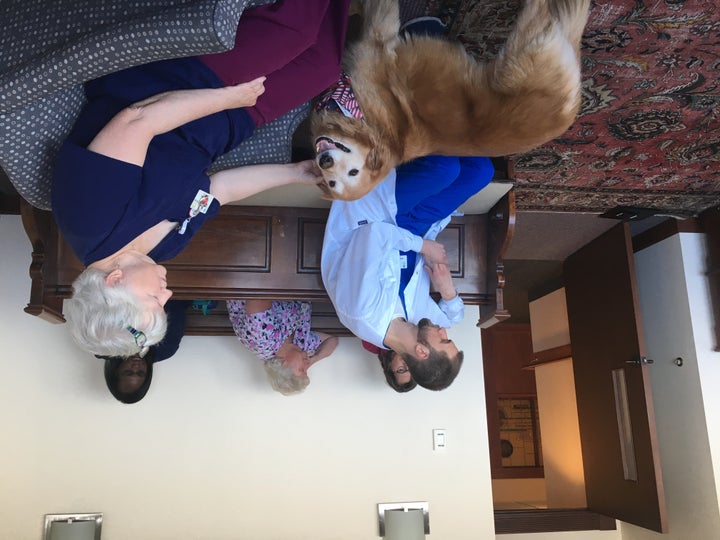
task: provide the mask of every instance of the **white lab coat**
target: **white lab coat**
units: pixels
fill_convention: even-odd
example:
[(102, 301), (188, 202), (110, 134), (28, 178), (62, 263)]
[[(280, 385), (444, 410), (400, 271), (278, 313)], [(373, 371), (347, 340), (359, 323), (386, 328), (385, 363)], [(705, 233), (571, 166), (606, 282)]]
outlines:
[[(416, 324), (423, 317), (442, 327), (449, 327), (461, 321), (464, 315), (464, 305), (459, 295), (449, 301), (441, 300), (437, 304), (430, 295), (430, 278), (424, 267), (424, 257), (419, 253), (424, 239), (396, 225), (395, 174), (394, 170), (387, 178), (361, 199), (354, 201), (333, 201), (326, 227), (321, 260), (322, 280), (340, 320), (356, 336), (377, 346), (384, 347), (383, 341), (391, 320), (401, 316)], [(401, 265), (400, 251), (417, 251), (414, 273), (404, 291), (406, 314), (399, 296)], [(432, 225), (424, 238), (434, 240), (450, 221), (448, 217)]]

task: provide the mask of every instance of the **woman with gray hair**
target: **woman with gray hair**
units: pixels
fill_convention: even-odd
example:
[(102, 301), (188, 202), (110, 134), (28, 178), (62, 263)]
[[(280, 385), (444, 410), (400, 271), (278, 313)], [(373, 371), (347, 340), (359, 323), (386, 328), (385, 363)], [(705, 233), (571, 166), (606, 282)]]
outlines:
[(332, 353), (338, 345), (338, 337), (312, 331), (310, 327), (311, 319), (311, 303), (294, 301), (252, 300), (229, 300), (226, 307), (237, 338), (263, 361), (268, 379), (273, 389), (285, 395), (290, 395), (304, 391), (310, 382), (307, 373), (309, 367)]
[(173, 293), (167, 288), (166, 268), (156, 263), (174, 258), (206, 222), (216, 216), (221, 205), (244, 199), (266, 189), (295, 183), (313, 185), (319, 181), (319, 171), (313, 160), (290, 164), (264, 164), (228, 169), (207, 175), (213, 162), (252, 135), (253, 131), (319, 94), (338, 78), (346, 28), (348, 0), (278, 0), (273, 3), (246, 9), (240, 18), (234, 49), (223, 53), (154, 62), (115, 72), (85, 83), (87, 101), (55, 160), (51, 195), (54, 218), (65, 240), (87, 268), (73, 284), (73, 296), (64, 309), (74, 337), (81, 347), (99, 356), (132, 356), (161, 341), (167, 327), (163, 306)]

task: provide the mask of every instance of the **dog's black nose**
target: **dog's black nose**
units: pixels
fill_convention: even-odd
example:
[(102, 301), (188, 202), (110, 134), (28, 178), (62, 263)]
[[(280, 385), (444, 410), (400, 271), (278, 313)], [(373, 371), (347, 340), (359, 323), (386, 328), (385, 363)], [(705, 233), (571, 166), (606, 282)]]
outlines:
[(329, 154), (325, 153), (321, 155), (319, 159), (318, 164), (320, 168), (325, 169), (329, 168), (333, 166), (334, 162), (333, 158), (329, 155)]

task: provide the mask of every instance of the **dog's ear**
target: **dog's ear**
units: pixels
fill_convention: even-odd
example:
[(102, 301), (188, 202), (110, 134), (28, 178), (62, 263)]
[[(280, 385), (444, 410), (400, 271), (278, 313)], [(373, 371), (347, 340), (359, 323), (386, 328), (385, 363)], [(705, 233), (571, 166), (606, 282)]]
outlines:
[(374, 171), (379, 171), (388, 170), (393, 167), (395, 162), (393, 153), (387, 145), (380, 141), (375, 137), (371, 137), (370, 144), (369, 143), (370, 149), (366, 158), (366, 167)]
[(366, 157), (365, 163), (365, 167), (370, 170), (375, 171), (379, 170), (383, 167), (385, 162), (383, 154), (377, 146), (373, 146), (368, 153)]

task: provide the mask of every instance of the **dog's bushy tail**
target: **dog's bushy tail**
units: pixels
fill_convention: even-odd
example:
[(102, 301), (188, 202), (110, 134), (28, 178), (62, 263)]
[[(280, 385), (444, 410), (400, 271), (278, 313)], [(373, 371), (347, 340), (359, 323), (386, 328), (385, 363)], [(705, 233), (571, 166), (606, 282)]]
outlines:
[[(575, 75), (579, 78), (578, 56), (581, 37), (588, 17), (590, 0), (526, 0), (516, 23), (498, 57), (491, 64), (490, 83), (498, 92), (511, 94), (519, 92), (527, 81), (551, 81), (555, 66), (564, 66), (557, 72), (568, 73), (574, 72), (569, 67), (574, 66)], [(561, 87), (564, 81), (556, 81)]]
[(588, 19), (590, 4), (590, 0), (549, 0), (548, 5), (551, 15), (556, 22), (562, 27), (563, 32), (571, 43), (579, 45), (582, 37), (583, 31)]

